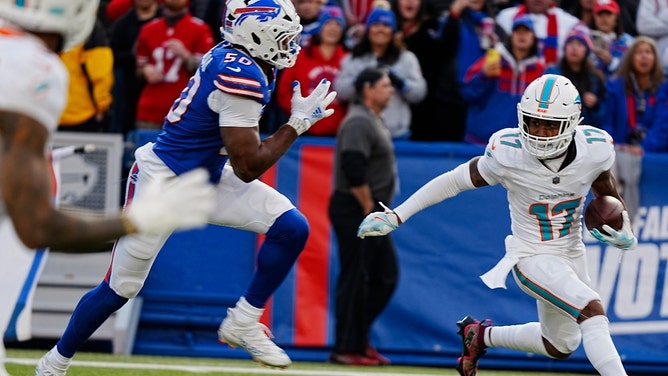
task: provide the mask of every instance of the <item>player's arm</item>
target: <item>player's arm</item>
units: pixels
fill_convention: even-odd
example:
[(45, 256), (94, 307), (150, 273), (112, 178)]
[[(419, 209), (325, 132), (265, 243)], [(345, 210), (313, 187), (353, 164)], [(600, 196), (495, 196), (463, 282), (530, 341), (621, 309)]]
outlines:
[[(605, 224), (603, 228), (609, 235), (603, 233), (596, 229), (592, 229), (590, 232), (593, 237), (602, 242), (616, 247), (623, 250), (631, 250), (637, 246), (637, 239), (633, 233), (630, 219), (627, 210), (622, 211), (623, 223), (621, 230), (617, 231)], [(606, 195), (612, 196), (620, 200), (626, 209), (626, 204), (618, 192), (616, 185), (616, 180), (611, 172), (608, 170), (601, 173), (592, 184), (591, 189), (595, 197)]]
[[(309, 96), (302, 98), (300, 87), (296, 80), (293, 87), (292, 108), (292, 113), (288, 123), (284, 124), (270, 137), (260, 140), (258, 126), (248, 127), (220, 126), (221, 134), (230, 162), (237, 176), (246, 183), (258, 178), (285, 153), (296, 139), (300, 135), (321, 119), (329, 116), (335, 111), (326, 107), (336, 98), (336, 92), (329, 92), (330, 82), (324, 79)], [(214, 96), (220, 96), (217, 92)], [(209, 100), (211, 104), (214, 100)]]
[(464, 191), (489, 185), (482, 176), (478, 169), (479, 156), (433, 179), (424, 185), (399, 206), (393, 210), (386, 208), (385, 212), (377, 212), (369, 214), (363, 221), (358, 230), (358, 236), (363, 238), (367, 236), (380, 236), (385, 235), (397, 228), (402, 223), (421, 210), (455, 196)]
[(225, 148), (228, 154), (230, 162), (237, 176), (243, 181), (248, 182), (255, 180), (281, 158), (297, 138), (297, 133), (288, 125), (283, 125), (271, 136), (261, 140), (259, 134), (258, 127), (221, 127), (221, 135), (225, 143)]
[(44, 153), (48, 132), (41, 124), (29, 117), (14, 113), (2, 112), (0, 129), (2, 133), (3, 151), (0, 160), (0, 189), (6, 209), (12, 220), (19, 238), (30, 248), (71, 244), (78, 240), (89, 243), (100, 242), (126, 234), (126, 228), (119, 218), (104, 220), (96, 226), (90, 226), (89, 222), (66, 215), (54, 209), (52, 202), (52, 186), (50, 164)]
[(601, 173), (592, 184), (591, 189), (594, 196), (597, 197), (607, 195), (612, 196), (616, 198), (622, 202), (626, 209), (626, 205), (620, 194), (618, 193), (616, 181), (611, 171), (608, 170)]
[(6, 210), (12, 220), (18, 236), (24, 244), (30, 248), (50, 247), (65, 251), (77, 252), (73, 247), (94, 246), (127, 234), (138, 232), (168, 232), (179, 227), (195, 227), (204, 224), (213, 205), (214, 193), (207, 181), (209, 175), (202, 171), (178, 179), (160, 188), (156, 185), (148, 185), (143, 195), (139, 195), (127, 211), (120, 216), (101, 219), (84, 219), (58, 211), (52, 204), (51, 165), (45, 155), (45, 146), (48, 139), (48, 130), (32, 117), (13, 112), (0, 111), (0, 139), (2, 143), (0, 150), (0, 190)]

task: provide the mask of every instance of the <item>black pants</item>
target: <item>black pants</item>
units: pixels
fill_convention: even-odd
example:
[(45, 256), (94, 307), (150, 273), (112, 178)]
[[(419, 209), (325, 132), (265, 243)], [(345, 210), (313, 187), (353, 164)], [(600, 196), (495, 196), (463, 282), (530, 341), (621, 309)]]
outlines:
[[(384, 309), (394, 293), (397, 284), (399, 271), (396, 251), (390, 236), (359, 238), (356, 235), (358, 227), (365, 216), (360, 205), (352, 195), (335, 193), (330, 199), (329, 216), (337, 237), (340, 268), (335, 295), (335, 342), (333, 351), (337, 353), (348, 353), (365, 354), (371, 327), (374, 321)], [(375, 210), (383, 210), (379, 205)]]

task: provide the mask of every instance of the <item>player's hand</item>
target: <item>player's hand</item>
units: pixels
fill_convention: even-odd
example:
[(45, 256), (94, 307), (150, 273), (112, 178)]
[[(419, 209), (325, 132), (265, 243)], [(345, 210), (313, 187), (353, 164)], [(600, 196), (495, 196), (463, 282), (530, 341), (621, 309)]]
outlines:
[(386, 210), (383, 212), (375, 212), (371, 213), (363, 220), (358, 229), (357, 236), (363, 239), (367, 236), (384, 236), (396, 229), (399, 225), (399, 219), (395, 212), (387, 207), (381, 202), (379, 204)]
[(328, 93), (331, 82), (324, 78), (313, 91), (306, 97), (302, 97), (300, 85), (298, 81), (293, 81), (293, 96), (291, 100), (292, 113), (287, 123), (295, 129), (299, 136), (306, 131), (316, 122), (329, 116), (334, 113), (334, 109), (327, 109), (337, 95), (336, 90)]
[(608, 225), (603, 225), (602, 229), (611, 235), (604, 234), (595, 228), (590, 231), (591, 235), (598, 240), (602, 242), (613, 246), (622, 250), (631, 250), (635, 248), (638, 242), (631, 228), (631, 224), (629, 218), (628, 213), (625, 209), (622, 213), (623, 221), (623, 225), (620, 231), (617, 231)]
[(189, 229), (204, 226), (214, 208), (215, 192), (213, 185), (208, 182), (209, 175), (206, 170), (199, 168), (168, 180), (160, 179), (149, 182), (138, 194), (133, 200), (124, 214), (129, 219), (139, 232), (156, 234), (167, 233), (177, 229)]

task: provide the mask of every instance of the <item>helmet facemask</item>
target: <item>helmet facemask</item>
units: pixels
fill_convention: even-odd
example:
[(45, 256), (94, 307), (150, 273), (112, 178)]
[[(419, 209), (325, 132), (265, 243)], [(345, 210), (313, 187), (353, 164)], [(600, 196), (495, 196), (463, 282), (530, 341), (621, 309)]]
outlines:
[[(566, 77), (555, 75), (545, 75), (530, 83), (517, 106), (518, 112), (518, 124), (522, 141), (522, 145), (525, 150), (539, 159), (549, 159), (561, 155), (568, 147), (573, 137), (576, 126), (580, 123), (581, 103), (579, 94), (571, 82)], [(555, 136), (545, 137), (532, 135), (529, 130), (529, 122), (531, 118), (558, 122), (559, 130)]]

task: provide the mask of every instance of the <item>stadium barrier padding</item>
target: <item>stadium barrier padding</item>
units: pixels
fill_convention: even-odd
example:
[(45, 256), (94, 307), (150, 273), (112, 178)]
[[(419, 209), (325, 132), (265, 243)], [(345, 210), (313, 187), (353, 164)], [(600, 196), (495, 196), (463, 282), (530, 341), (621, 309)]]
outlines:
[[(509, 275), (506, 289), (489, 290), (479, 278), (503, 256), (503, 240), (509, 232), (509, 216), (505, 190), (496, 186), (466, 192), (417, 214), (393, 234), (400, 260), (400, 282), (392, 301), (373, 327), (371, 342), (396, 363), (454, 368), (461, 346), (455, 323), (469, 313), (479, 319), (491, 318), (496, 326), (537, 320), (535, 301), (519, 290)], [(210, 226), (204, 229), (173, 234), (161, 252), (142, 292), (144, 302), (134, 350), (138, 354), (249, 358), (243, 350), (233, 350), (217, 342), (216, 328), (249, 283), (260, 236), (236, 230)], [(644, 158), (641, 188), (641, 207), (634, 224), (640, 243), (638, 249), (628, 253), (618, 262), (619, 251), (604, 246), (585, 234), (592, 285), (599, 291), (610, 320), (614, 341), (629, 373), (668, 374), (668, 287), (666, 269), (668, 254), (668, 155), (649, 154)], [(271, 300), (263, 320), (273, 332), (276, 341), (296, 361), (326, 361), (333, 341), (333, 294), (338, 268), (335, 239), (327, 217), (328, 199), (332, 189), (333, 139), (301, 137), (285, 156), (261, 178), (290, 198), (308, 218), (311, 228), (310, 238), (294, 269)], [(423, 143), (400, 141), (395, 143), (401, 189), (393, 203), (398, 204), (430, 179), (482, 153), (482, 147), (452, 143)], [(561, 361), (510, 350), (491, 348), (481, 363), (482, 368), (585, 372), (593, 372), (581, 346), (568, 360)], [(146, 133), (135, 137), (138, 144), (151, 140), (156, 134)]]

